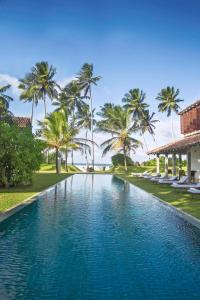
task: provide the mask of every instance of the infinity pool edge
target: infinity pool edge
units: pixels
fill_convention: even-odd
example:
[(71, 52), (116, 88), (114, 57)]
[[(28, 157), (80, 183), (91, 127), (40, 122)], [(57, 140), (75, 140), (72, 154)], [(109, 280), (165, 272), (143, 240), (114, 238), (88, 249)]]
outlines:
[(54, 184), (39, 192), (34, 194), (34, 195), (27, 198), (21, 202), (9, 208), (4, 212), (0, 212), (0, 224), (2, 223), (12, 216), (26, 207), (36, 201), (37, 201), (40, 196), (41, 196), (50, 189), (54, 187), (60, 183), (66, 180), (66, 178), (70, 177), (71, 176), (76, 174), (71, 174), (71, 175), (60, 181)]

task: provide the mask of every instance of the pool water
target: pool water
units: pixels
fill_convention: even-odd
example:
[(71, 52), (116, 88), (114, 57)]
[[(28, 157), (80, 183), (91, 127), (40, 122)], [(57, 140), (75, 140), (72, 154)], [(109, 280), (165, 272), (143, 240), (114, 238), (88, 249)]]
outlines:
[(119, 300), (127, 299), (134, 300), (142, 299), (147, 300), (200, 299), (200, 231), (186, 222), (164, 206), (150, 195), (136, 187), (110, 175), (73, 175), (46, 192), (35, 202), (8, 220), (0, 226), (0, 299), (23, 299), (32, 300), (37, 299), (60, 300), (64, 299)]

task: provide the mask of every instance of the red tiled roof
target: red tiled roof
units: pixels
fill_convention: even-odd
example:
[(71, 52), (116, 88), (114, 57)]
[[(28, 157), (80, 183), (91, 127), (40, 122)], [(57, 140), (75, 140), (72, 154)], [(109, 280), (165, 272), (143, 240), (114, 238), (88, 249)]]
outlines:
[(31, 119), (27, 117), (13, 117), (13, 122), (17, 125), (22, 128), (30, 127), (31, 125)]
[(190, 110), (195, 107), (200, 106), (200, 100), (195, 101), (193, 104), (192, 104), (187, 107), (180, 112), (179, 111), (179, 115), (181, 115), (186, 112)]
[(164, 154), (179, 153), (186, 154), (189, 148), (192, 146), (200, 144), (200, 133), (198, 133), (188, 136), (185, 137), (172, 143), (156, 148), (148, 152), (148, 154)]

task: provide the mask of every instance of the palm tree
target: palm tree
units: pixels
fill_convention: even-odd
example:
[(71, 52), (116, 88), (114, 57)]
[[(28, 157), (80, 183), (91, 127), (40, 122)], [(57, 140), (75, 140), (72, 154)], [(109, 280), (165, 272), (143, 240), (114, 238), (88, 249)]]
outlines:
[[(94, 141), (93, 132), (94, 134), (93, 125), (93, 108), (92, 89), (92, 85), (97, 85), (97, 82), (102, 78), (99, 76), (94, 76), (93, 71), (93, 64), (91, 64), (85, 63), (82, 67), (80, 72), (77, 77), (80, 83), (81, 87), (84, 91), (84, 96), (88, 98), (89, 98), (90, 102), (91, 121), (91, 138), (93, 143)], [(92, 145), (92, 164), (94, 170), (94, 142)]]
[[(89, 107), (89, 105), (85, 104), (84, 104), (78, 112), (77, 115), (77, 126), (80, 128), (84, 128), (85, 130), (85, 139), (88, 140), (88, 130), (91, 130), (91, 120), (93, 121), (93, 125), (97, 124), (96, 123), (96, 121), (93, 116), (93, 118), (91, 118), (91, 113)], [(87, 170), (89, 168), (88, 157), (88, 152), (86, 148), (85, 149), (85, 157), (87, 166)], [(93, 108), (93, 115), (95, 110)]]
[(156, 128), (155, 124), (160, 121), (156, 119), (154, 119), (155, 113), (150, 114), (149, 110), (146, 110), (143, 115), (144, 116), (140, 118), (138, 122), (136, 122), (137, 125), (135, 126), (138, 126), (138, 130), (140, 131), (142, 136), (143, 136), (145, 146), (148, 152), (148, 147), (145, 138), (145, 133), (148, 132), (154, 139), (154, 133)]
[(6, 85), (1, 87), (0, 88), (0, 120), (2, 120), (6, 118), (11, 116), (11, 114), (8, 109), (9, 109), (9, 105), (12, 100), (13, 102), (13, 98), (7, 95), (7, 92), (11, 86), (12, 85)]
[[(71, 115), (72, 122), (72, 126), (74, 126), (75, 120), (75, 112), (80, 111), (82, 106), (85, 104), (81, 96), (81, 88), (80, 84), (78, 80), (73, 80), (68, 84), (66, 85), (64, 89), (63, 88), (56, 102), (52, 103), (57, 106), (58, 106), (58, 109), (63, 109), (66, 111), (68, 115)], [(71, 151), (72, 157), (72, 165), (73, 163), (73, 150)]]
[[(109, 123), (101, 124), (98, 128), (98, 130), (107, 133), (111, 133), (112, 137), (101, 144), (102, 149), (103, 147), (103, 152), (102, 156), (106, 155), (108, 151), (115, 150), (113, 151), (123, 152), (124, 156), (124, 167), (126, 172), (127, 170), (127, 156), (130, 152), (131, 151), (135, 152), (135, 148), (136, 150), (142, 143), (138, 140), (132, 137), (132, 134), (138, 130), (138, 128), (133, 125), (132, 122), (130, 113), (126, 108), (119, 106), (114, 106), (114, 104), (112, 109), (113, 111), (111, 115), (112, 117), (111, 121), (112, 125), (111, 128)], [(98, 122), (97, 127), (99, 124)]]
[(48, 147), (55, 149), (56, 153), (56, 171), (57, 175), (60, 171), (59, 164), (59, 152), (61, 148), (65, 146), (64, 136), (66, 120), (65, 114), (63, 112), (59, 111), (60, 112), (54, 112), (48, 115), (47, 116), (43, 121), (39, 122), (39, 124), (41, 127), (41, 131), (42, 139), (47, 143)]
[(100, 119), (97, 123), (98, 128), (101, 127), (106, 127), (113, 128), (114, 130), (114, 125), (113, 120), (115, 116), (115, 110), (116, 106), (114, 104), (110, 103), (105, 103), (104, 106), (101, 107), (99, 112), (97, 112), (97, 115), (101, 117), (101, 121)]
[(141, 90), (137, 88), (138, 89), (133, 89), (129, 90), (129, 92), (125, 94), (122, 100), (125, 104), (124, 107), (129, 110), (130, 113), (132, 113), (133, 119), (140, 119), (144, 115), (146, 110), (149, 106), (148, 104), (144, 102), (144, 101), (146, 97), (145, 93)]
[(22, 91), (20, 95), (20, 100), (24, 101), (25, 102), (32, 102), (31, 120), (31, 124), (33, 127), (33, 120), (34, 110), (34, 106), (37, 106), (38, 104), (38, 88), (34, 77), (32, 73), (28, 73), (25, 77), (25, 78), (19, 80), (20, 84), (19, 84), (18, 88), (22, 90)]
[(179, 89), (174, 89), (176, 88), (172, 87), (167, 86), (166, 88), (163, 88), (156, 98), (156, 99), (160, 101), (158, 108), (159, 112), (167, 112), (167, 117), (171, 116), (171, 121), (172, 135), (172, 139), (174, 139), (173, 120), (173, 112), (177, 114), (179, 112), (180, 108), (179, 103), (183, 101), (182, 99), (178, 98), (179, 94)]
[[(72, 150), (79, 150), (83, 151), (85, 148), (90, 149), (90, 141), (86, 141), (85, 139), (76, 137), (79, 131), (79, 128), (71, 126), (71, 123), (67, 122), (68, 118), (65, 111), (57, 111), (50, 114), (41, 122), (39, 122), (41, 135), (42, 139), (46, 142), (49, 147), (55, 149), (56, 153), (56, 172), (59, 173), (59, 152), (65, 150), (65, 154)], [(66, 157), (66, 164), (67, 162), (67, 155)], [(66, 167), (67, 170), (67, 164)]]
[(49, 66), (48, 62), (41, 61), (43, 62), (36, 63), (34, 67), (32, 69), (32, 75), (37, 86), (38, 94), (38, 99), (42, 99), (44, 103), (45, 117), (47, 116), (46, 101), (46, 100), (47, 95), (52, 102), (54, 100), (53, 99), (57, 98), (58, 94), (57, 88), (58, 90), (59, 86), (54, 79), (54, 77), (56, 73), (56, 69), (51, 65)]

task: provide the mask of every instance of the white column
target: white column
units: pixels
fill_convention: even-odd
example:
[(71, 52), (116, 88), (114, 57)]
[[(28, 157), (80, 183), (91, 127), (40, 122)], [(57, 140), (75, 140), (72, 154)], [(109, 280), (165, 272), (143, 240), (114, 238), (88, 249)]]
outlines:
[(179, 175), (179, 180), (181, 176), (180, 175), (182, 168), (182, 156), (180, 152), (179, 154), (179, 158), (178, 165), (179, 163), (178, 167)]
[(175, 176), (176, 174), (176, 156), (173, 152), (172, 157), (172, 175)]
[(190, 184), (191, 180), (191, 152), (188, 152), (187, 155), (187, 173), (188, 181)]
[(156, 161), (156, 170), (157, 174), (160, 174), (160, 161), (159, 154), (157, 154)]
[(165, 157), (165, 175), (168, 176), (168, 154), (166, 154)]

